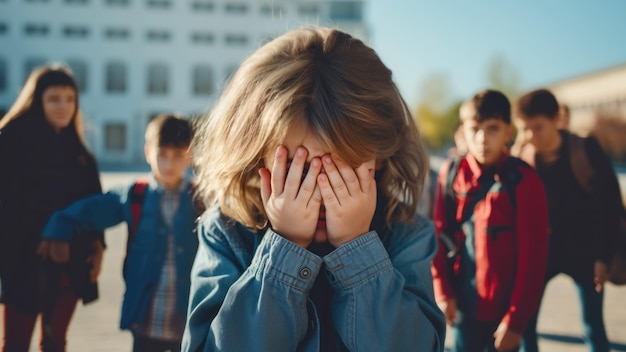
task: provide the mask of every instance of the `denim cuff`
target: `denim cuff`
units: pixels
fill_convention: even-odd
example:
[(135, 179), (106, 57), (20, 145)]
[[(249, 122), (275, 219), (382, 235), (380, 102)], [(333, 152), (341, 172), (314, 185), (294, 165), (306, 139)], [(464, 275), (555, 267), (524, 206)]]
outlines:
[(392, 263), (387, 252), (378, 235), (375, 231), (371, 231), (340, 247), (323, 258), (326, 268), (326, 274), (331, 286), (335, 290), (348, 289), (358, 285), (383, 271), (392, 269)]
[(318, 256), (286, 239), (269, 229), (265, 234), (255, 254), (251, 264), (251, 268), (256, 275), (271, 277), (275, 278), (285, 284), (301, 291), (309, 291), (313, 285), (322, 265), (322, 259)]

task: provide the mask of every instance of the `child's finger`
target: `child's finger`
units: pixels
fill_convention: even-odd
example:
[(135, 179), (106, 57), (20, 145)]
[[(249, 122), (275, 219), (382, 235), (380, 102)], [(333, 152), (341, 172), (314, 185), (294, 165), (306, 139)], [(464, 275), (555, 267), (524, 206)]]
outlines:
[(332, 158), (335, 164), (350, 195), (353, 196), (362, 191), (362, 187), (360, 183), (360, 178), (356, 175), (356, 170), (349, 165), (343, 161), (338, 159)]
[(365, 163), (355, 169), (355, 171), (358, 181), (359, 190), (364, 193), (368, 193), (372, 190), (371, 185), (373, 181), (373, 176), (374, 170)]
[(311, 160), (308, 172), (304, 178), (301, 185), (297, 196), (308, 201), (311, 197), (316, 187), (317, 183), (317, 177), (321, 171), (321, 162), (319, 158), (315, 158)]
[(272, 166), (271, 177), (271, 189), (274, 194), (282, 194), (284, 190), (285, 179), (287, 172), (287, 165), (288, 153), (287, 149), (283, 146), (279, 146), (276, 151), (275, 155), (275, 159)]
[(261, 179), (260, 182), (260, 187), (261, 195), (263, 203), (267, 203), (271, 195), (271, 175), (268, 169), (266, 168), (260, 168), (258, 171)]
[(44, 260), (48, 258), (50, 253), (50, 241), (48, 240), (42, 240), (40, 243), (36, 252), (36, 254)]
[[(341, 203), (339, 200), (351, 196), (347, 188), (346, 184), (335, 163), (329, 154), (322, 157), (323, 161), (325, 172), (328, 181), (332, 187), (333, 195), (337, 197), (339, 204)], [(322, 194), (325, 202), (326, 200), (326, 194), (322, 188)], [(356, 176), (353, 177), (356, 179)]]
[(307, 207), (311, 207), (318, 208), (321, 206), (322, 202), (322, 196), (319, 184), (316, 184), (316, 186), (307, 206)]
[(284, 193), (291, 195), (293, 199), (296, 197), (300, 188), (302, 181), (302, 176), (305, 165), (308, 152), (306, 148), (302, 147), (298, 147), (292, 160), (287, 173), (284, 189)]
[(332, 208), (340, 205), (340, 204), (332, 186), (331, 186), (328, 175), (327, 173), (320, 173), (317, 178), (319, 191), (323, 202), (326, 208)]

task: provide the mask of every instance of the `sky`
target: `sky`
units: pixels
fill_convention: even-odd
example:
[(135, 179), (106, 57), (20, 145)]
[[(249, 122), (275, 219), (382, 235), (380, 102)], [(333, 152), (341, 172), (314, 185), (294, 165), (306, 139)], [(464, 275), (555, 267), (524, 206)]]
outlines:
[(489, 64), (496, 57), (501, 57), (519, 78), (518, 87), (523, 91), (541, 87), (563, 80), (626, 64), (626, 0), (498, 0), (367, 0), (365, 12), (370, 34), (369, 43), (378, 53), (384, 63), (392, 70), (394, 79), (406, 101), (414, 108), (422, 95), (421, 91), (427, 78), (436, 75), (445, 75), (453, 98), (465, 100), (488, 85), (487, 73)]

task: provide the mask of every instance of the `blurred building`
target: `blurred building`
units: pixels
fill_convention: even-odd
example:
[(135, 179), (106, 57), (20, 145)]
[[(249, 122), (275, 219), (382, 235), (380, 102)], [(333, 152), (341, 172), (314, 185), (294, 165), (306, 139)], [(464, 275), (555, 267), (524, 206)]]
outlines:
[(619, 66), (583, 75), (552, 84), (549, 88), (556, 96), (560, 103), (567, 104), (570, 110), (571, 128), (585, 134), (590, 132), (598, 116), (612, 115), (623, 118), (626, 122), (626, 64)]
[(196, 115), (209, 110), (219, 96), (225, 82), (243, 60), (262, 44), (290, 29), (306, 25), (321, 25), (339, 27), (367, 42), (367, 28), (364, 22), (365, 0), (338, 0), (334, 1), (312, 0), (0, 0), (0, 82), (0, 116), (9, 108), (31, 70), (45, 63), (58, 62), (69, 64), (75, 75), (80, 89), (80, 103), (86, 119), (86, 138), (90, 147), (101, 163), (130, 163), (143, 161), (143, 131), (148, 121), (160, 112), (180, 112), (187, 115)]
[(568, 105), (570, 112), (570, 130), (582, 135), (592, 134), (596, 136), (605, 149), (613, 158), (616, 162), (626, 164), (626, 64), (564, 80), (553, 84), (548, 87), (556, 96), (560, 103)]

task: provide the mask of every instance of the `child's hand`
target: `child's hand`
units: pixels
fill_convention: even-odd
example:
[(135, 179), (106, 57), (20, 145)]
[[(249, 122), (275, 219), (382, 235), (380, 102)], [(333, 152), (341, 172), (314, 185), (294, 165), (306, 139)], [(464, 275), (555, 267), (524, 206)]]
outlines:
[(86, 262), (92, 264), (92, 267), (90, 271), (90, 279), (92, 283), (96, 283), (97, 279), (101, 272), (104, 248), (102, 244), (99, 240), (94, 240), (93, 245), (94, 253), (87, 258)]
[(321, 162), (319, 158), (313, 158), (310, 163), (308, 173), (302, 178), (308, 153), (307, 149), (303, 147), (298, 147), (288, 170), (287, 168), (288, 150), (281, 145), (276, 152), (271, 174), (268, 169), (262, 167), (259, 171), (261, 179), (261, 194), (266, 213), (273, 230), (287, 239), (306, 249), (312, 241), (318, 220), (321, 203), (320, 191), (316, 186), (316, 179), (321, 170)]
[(604, 284), (608, 280), (609, 272), (608, 267), (603, 261), (597, 260), (594, 264), (594, 279), (595, 289), (598, 293), (601, 292)]
[(494, 346), (498, 352), (503, 352), (513, 350), (517, 348), (521, 344), (522, 335), (519, 334), (509, 329), (507, 325), (503, 323), (500, 323), (497, 329), (494, 333), (494, 339), (495, 337)]
[(438, 302), (438, 306), (444, 314), (446, 321), (447, 325), (451, 327), (455, 326), (458, 317), (457, 312), (457, 306), (456, 299), (450, 297), (447, 301)]
[(333, 158), (329, 155), (324, 155), (322, 159), (325, 172), (317, 177), (319, 187), (326, 210), (326, 225), (328, 241), (334, 246), (338, 247), (368, 232), (376, 207), (376, 184), (374, 177), (375, 159), (369, 161), (354, 169), (344, 162)]
[(50, 258), (53, 262), (58, 263), (64, 263), (69, 261), (70, 253), (69, 243), (64, 241), (47, 240), (45, 239), (41, 241), (39, 246), (36, 252), (38, 256), (44, 259)]

